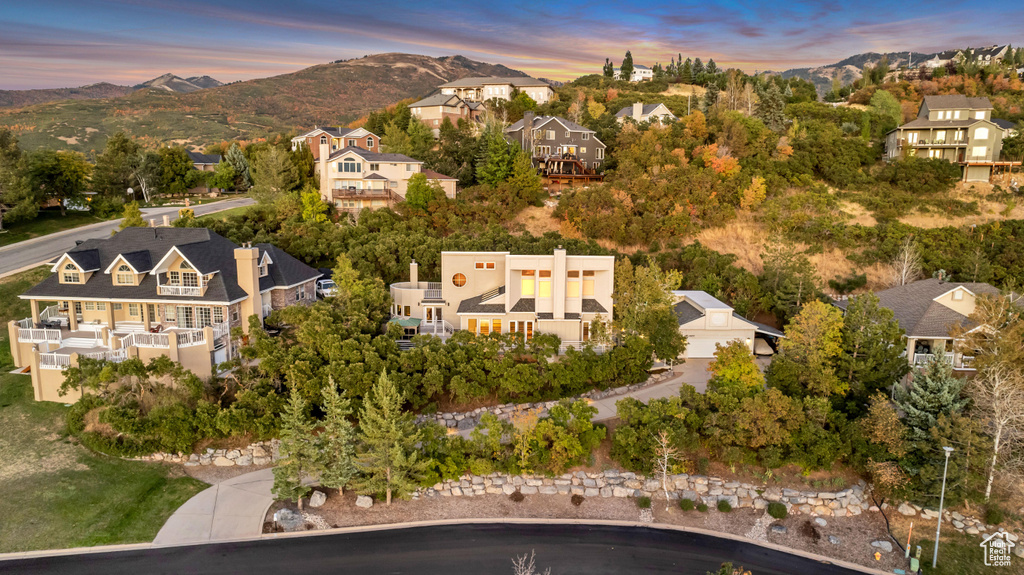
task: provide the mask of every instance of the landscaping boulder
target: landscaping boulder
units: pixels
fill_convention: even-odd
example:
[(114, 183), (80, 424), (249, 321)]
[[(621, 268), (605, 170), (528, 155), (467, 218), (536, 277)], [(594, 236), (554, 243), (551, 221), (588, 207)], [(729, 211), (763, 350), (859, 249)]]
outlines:
[(822, 527), (828, 526), (827, 525), (827, 521), (824, 519), (820, 517), (814, 519), (814, 522), (818, 525)]
[(371, 508), (373, 505), (373, 500), (371, 497), (363, 495), (358, 495), (356, 501), (356, 506), (362, 508)]
[(892, 552), (893, 548), (891, 542), (883, 540), (876, 540), (871, 543), (871, 546), (879, 549), (886, 552)]
[(223, 456), (217, 456), (213, 461), (213, 465), (220, 467), (233, 466), (235, 465), (234, 461)]
[(286, 532), (299, 531), (304, 529), (305, 525), (305, 520), (301, 514), (288, 508), (276, 511), (274, 515), (274, 520), (277, 525)]
[(906, 516), (913, 516), (917, 515), (917, 511), (911, 506), (905, 502), (899, 505), (897, 509), (898, 512)]
[(771, 526), (771, 531), (772, 533), (781, 534), (785, 534), (787, 533), (787, 529), (785, 526), (776, 524)]
[(839, 545), (841, 540), (837, 537), (833, 535), (829, 535), (828, 538), (829, 542), (834, 545)]
[(309, 499), (309, 506), (313, 508), (321, 507), (325, 503), (327, 498), (325, 494), (321, 491), (313, 491), (313, 492)]

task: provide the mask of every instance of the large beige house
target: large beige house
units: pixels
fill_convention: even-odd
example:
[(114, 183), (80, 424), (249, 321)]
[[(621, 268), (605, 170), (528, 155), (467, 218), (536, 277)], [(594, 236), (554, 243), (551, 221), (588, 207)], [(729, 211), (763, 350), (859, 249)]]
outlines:
[(477, 102), (484, 102), (491, 99), (510, 100), (516, 91), (526, 94), (538, 104), (548, 103), (554, 97), (554, 91), (548, 83), (534, 78), (526, 77), (474, 77), (460, 79), (438, 86), (442, 95), (455, 95), (466, 101)]
[(1012, 162), (1000, 162), (1003, 130), (992, 121), (991, 115), (993, 107), (988, 98), (959, 95), (944, 95), (940, 96), (925, 96), (917, 118), (889, 132), (886, 138), (886, 159), (895, 159), (905, 156), (937, 158), (961, 165), (964, 181), (989, 181), (994, 166), (1008, 166)]
[(418, 119), (430, 128), (435, 138), (439, 137), (440, 129), (445, 119), (449, 119), (453, 126), (457, 125), (459, 120), (473, 121), (478, 119), (485, 106), (479, 102), (466, 101), (454, 94), (435, 94), (409, 105), (409, 110), (413, 117)]
[(235, 351), (228, 331), (236, 326), (248, 333), (248, 317), (264, 318), (274, 309), (315, 302), (314, 282), (322, 274), (269, 243), (239, 247), (206, 228), (129, 228), (108, 239), (88, 240), (62, 255), (52, 266), (53, 274), (18, 297), (30, 301), (32, 317), (8, 323), (14, 365), (30, 372), (36, 400), (68, 402), (80, 398), (78, 390), (61, 397), (58, 392), (67, 368), (77, 366), (80, 358), (103, 359), (116, 362), (135, 357), (145, 361), (164, 355), (204, 378), (214, 373), (216, 365), (234, 357)]
[[(911, 366), (919, 366), (925, 364), (937, 354), (944, 353), (946, 359), (956, 370), (973, 370), (973, 351), (960, 348), (950, 333), (956, 328), (977, 328), (968, 316), (974, 313), (977, 295), (999, 295), (999, 290), (987, 283), (973, 282), (951, 282), (930, 278), (876, 292), (880, 306), (891, 310), (905, 333), (906, 341), (906, 357)], [(836, 306), (846, 311), (849, 300), (835, 301)]]
[(550, 255), (514, 255), (507, 252), (441, 252), (441, 282), (419, 281), (417, 263), (410, 264), (410, 281), (392, 284), (390, 288), (393, 301), (392, 316), (404, 325), (418, 323), (418, 333), (430, 333), (445, 337), (457, 329), (479, 334), (519, 332), (529, 339), (537, 332), (558, 335), (566, 346), (591, 340), (591, 325), (597, 318), (608, 323), (612, 318), (612, 295), (614, 284), (614, 256), (569, 255), (560, 247)]
[(331, 153), (326, 142), (321, 142), (319, 153), (320, 192), (323, 200), (332, 204), (340, 210), (356, 216), (361, 210), (391, 207), (405, 198), (409, 180), (414, 174), (423, 173), (430, 183), (439, 185), (448, 198), (455, 199), (457, 179), (423, 168), (423, 162), (401, 154), (372, 152), (356, 147), (346, 147)]

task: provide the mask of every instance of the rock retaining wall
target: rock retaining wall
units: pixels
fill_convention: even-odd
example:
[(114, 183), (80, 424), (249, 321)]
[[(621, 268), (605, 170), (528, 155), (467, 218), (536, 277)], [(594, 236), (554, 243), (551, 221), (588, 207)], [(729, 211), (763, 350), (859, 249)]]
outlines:
[(220, 467), (261, 465), (265, 465), (275, 462), (279, 457), (279, 439), (274, 439), (267, 441), (254, 443), (244, 448), (236, 449), (217, 449), (209, 448), (200, 454), (183, 454), (157, 453), (139, 458), (136, 460), (149, 461), (165, 461), (173, 463), (180, 463), (186, 466), (205, 466), (212, 465)]
[[(433, 421), (445, 427), (461, 430), (467, 430), (475, 427), (479, 424), (481, 416), (485, 413), (491, 413), (500, 419), (509, 420), (515, 412), (527, 410), (539, 410), (541, 418), (547, 415), (547, 410), (558, 403), (558, 401), (541, 402), (520, 404), (508, 403), (493, 407), (484, 407), (466, 412), (438, 412), (428, 415), (419, 415), (416, 420), (418, 424), (428, 421)], [(674, 376), (673, 372), (669, 371), (661, 374), (653, 375), (645, 381), (632, 385), (606, 390), (593, 390), (567, 399), (573, 401), (580, 399), (588, 399), (597, 400), (627, 394), (667, 380)]]

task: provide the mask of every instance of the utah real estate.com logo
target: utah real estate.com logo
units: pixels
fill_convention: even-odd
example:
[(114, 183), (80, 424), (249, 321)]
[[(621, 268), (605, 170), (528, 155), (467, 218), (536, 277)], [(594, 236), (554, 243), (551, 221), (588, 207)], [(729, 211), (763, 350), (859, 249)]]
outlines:
[(1011, 550), (1016, 544), (1008, 538), (1006, 532), (1001, 530), (986, 537), (980, 544), (984, 551), (984, 564), (987, 566), (1010, 566), (1011, 556)]

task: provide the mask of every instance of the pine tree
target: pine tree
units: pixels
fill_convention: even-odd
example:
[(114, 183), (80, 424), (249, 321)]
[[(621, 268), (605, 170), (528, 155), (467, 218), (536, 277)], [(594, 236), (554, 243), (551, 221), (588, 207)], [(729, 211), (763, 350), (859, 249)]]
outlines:
[(785, 115), (785, 103), (782, 92), (777, 83), (771, 80), (768, 87), (759, 96), (759, 100), (756, 107), (755, 116), (760, 119), (770, 129), (776, 132), (781, 132), (785, 127), (786, 120)]
[(329, 383), (322, 391), (324, 400), (323, 406), (324, 412), (323, 429), (317, 438), (318, 457), (317, 461), (318, 475), (321, 485), (330, 488), (337, 488), (341, 493), (357, 472), (355, 461), (355, 431), (348, 419), (352, 412), (350, 401), (341, 396), (332, 377)]
[(700, 58), (699, 57), (694, 60), (692, 71), (694, 78), (698, 78), (706, 72), (705, 67)]
[(878, 297), (870, 293), (850, 299), (844, 318), (842, 337), (843, 353), (838, 356), (836, 363), (836, 373), (850, 388), (848, 412), (852, 414), (861, 413), (871, 395), (880, 390), (886, 390), (904, 377), (909, 370), (906, 358), (902, 356), (905, 346), (902, 330), (892, 311), (879, 305)]
[(311, 489), (302, 481), (315, 470), (317, 457), (316, 441), (313, 435), (314, 424), (307, 414), (307, 404), (300, 394), (293, 390), (290, 395), (288, 404), (281, 416), (280, 445), (280, 458), (273, 471), (274, 477), (273, 492), (276, 498), (296, 501), (300, 510), (302, 509), (302, 499)]
[(702, 100), (701, 107), (706, 115), (715, 105), (718, 101), (720, 91), (717, 84), (712, 83), (708, 85)]
[(709, 59), (706, 69), (707, 74), (718, 74), (718, 69), (713, 59)]
[(232, 143), (226, 155), (225, 160), (233, 166), (236, 176), (235, 190), (246, 191), (253, 183), (248, 160), (237, 143)]
[(387, 506), (391, 504), (393, 496), (403, 497), (416, 487), (416, 479), (425, 465), (418, 460), (418, 452), (415, 447), (422, 433), (416, 428), (412, 413), (402, 412), (403, 396), (384, 371), (364, 401), (360, 416), (360, 434), (362, 450), (356, 462), (363, 475), (354, 482), (362, 493), (385, 493)]
[(620, 79), (627, 81), (631, 80), (634, 67), (631, 52), (627, 50), (621, 65), (620, 68)]
[(614, 68), (613, 63), (607, 57), (603, 69), (603, 74), (605, 77), (610, 79), (614, 77)]
[(693, 84), (694, 75), (693, 74), (693, 68), (691, 60), (688, 58), (683, 65), (681, 69), (680, 76), (680, 82), (686, 84)]
[(904, 420), (908, 428), (908, 435), (911, 440), (922, 441), (929, 437), (930, 429), (935, 426), (940, 415), (949, 415), (960, 412), (967, 404), (967, 399), (960, 397), (964, 383), (962, 379), (954, 375), (952, 365), (945, 360), (945, 355), (940, 353), (936, 355), (922, 368), (915, 371), (908, 387), (898, 387), (896, 391), (896, 402), (904, 413)]
[(538, 203), (543, 193), (543, 182), (532, 162), (531, 156), (521, 149), (515, 148), (513, 153), (511, 173), (507, 181), (510, 189), (519, 197), (523, 198), (527, 203), (532, 204)]
[(503, 137), (500, 125), (494, 124), (486, 126), (481, 137), (481, 155), (478, 159), (476, 172), (478, 182), (494, 186), (506, 181), (512, 173), (513, 154), (510, 145)]

